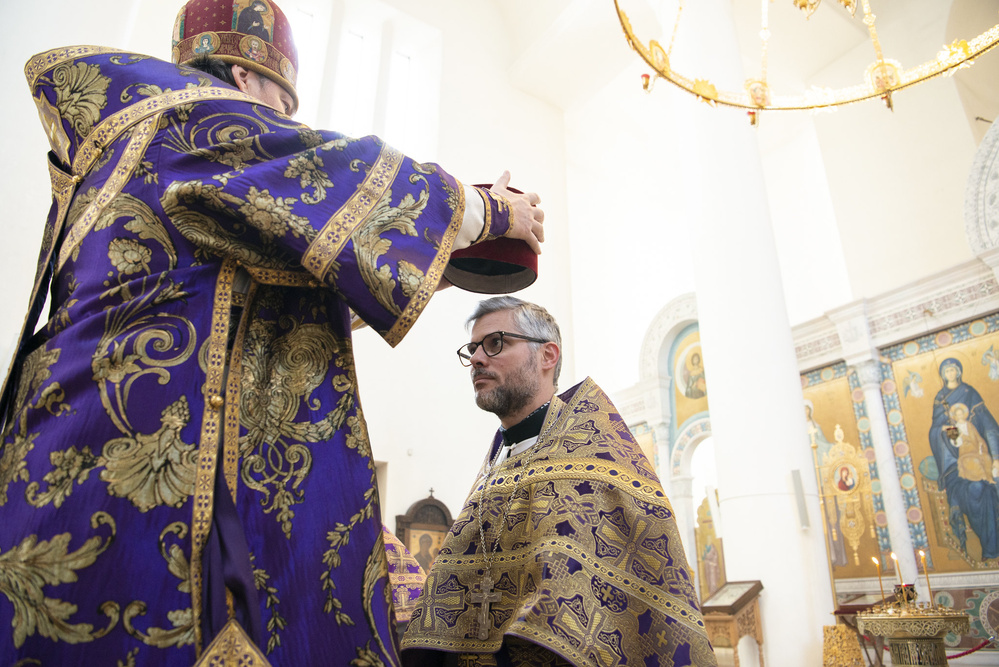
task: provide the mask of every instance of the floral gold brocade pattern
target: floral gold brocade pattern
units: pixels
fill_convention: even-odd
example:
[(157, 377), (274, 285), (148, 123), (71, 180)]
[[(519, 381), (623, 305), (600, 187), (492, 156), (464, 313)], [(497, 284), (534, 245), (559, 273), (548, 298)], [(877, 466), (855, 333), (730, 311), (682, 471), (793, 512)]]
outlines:
[[(376, 140), (312, 130), (196, 71), (136, 54), (87, 46), (58, 49), (35, 57), (26, 69), (34, 100), (44, 101), (43, 125), (62, 150), (32, 301), (35, 314), (51, 293), (50, 319), (37, 329), (29, 312), (2, 408), (6, 413), (0, 457), (0, 652), (13, 663), (165, 665), (244, 659), (246, 664), (318, 664), (340, 655), (358, 665), (397, 665), (391, 598), (371, 444), (359, 402), (350, 331), (355, 314), (392, 344), (401, 340), (432, 295), (463, 217), (462, 186), (442, 169), (405, 157)], [(202, 637), (203, 619), (239, 615), (247, 603), (235, 597), (204, 610), (204, 585), (214, 579), (214, 565), (204, 557), (218, 507), (215, 488), (228, 489), (246, 545), (232, 557), (249, 561), (262, 627)], [(322, 256), (318, 272), (309, 259)]]

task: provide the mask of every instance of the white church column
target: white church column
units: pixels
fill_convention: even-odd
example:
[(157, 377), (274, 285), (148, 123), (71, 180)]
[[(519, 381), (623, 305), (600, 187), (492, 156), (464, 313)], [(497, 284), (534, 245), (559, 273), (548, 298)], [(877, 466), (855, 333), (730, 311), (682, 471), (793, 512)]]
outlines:
[[(766, 666), (775, 667), (822, 664), (822, 626), (831, 624), (833, 607), (817, 490), (804, 419), (800, 379), (783, 293), (756, 135), (743, 111), (708, 108), (692, 99), (677, 102), (687, 110), (682, 130), (697, 149), (697, 154), (668, 156), (672, 159), (691, 159), (682, 187), (691, 226), (696, 230), (695, 269), (698, 311), (718, 472), (718, 486), (728, 580), (761, 580), (764, 587), (760, 597)], [(706, 0), (684, 6), (684, 31), (693, 40), (682, 47), (698, 49), (697, 67), (707, 73), (722, 72), (728, 82), (744, 80), (729, 0)], [(793, 482), (793, 470), (801, 471), (808, 528), (804, 527)], [(764, 116), (763, 122), (780, 122), (779, 117)]]
[[(830, 311), (827, 315), (836, 325), (842, 348), (844, 361), (855, 370), (864, 396), (877, 465), (892, 551), (896, 554), (903, 580), (908, 583), (915, 582), (921, 600), (928, 600), (923, 578), (919, 576), (895, 458), (894, 449), (881, 392), (881, 378), (877, 352), (870, 334), (866, 306), (864, 300)], [(872, 575), (876, 573), (876, 569), (872, 569)]]
[(881, 378), (878, 361), (868, 360), (854, 365), (865, 399), (878, 470), (892, 551), (896, 554), (904, 582), (916, 584), (919, 600), (926, 601), (929, 593), (924, 584), (925, 579), (919, 574), (897, 468), (893, 446), (881, 393)]
[(689, 475), (677, 475), (672, 478), (672, 488), (669, 498), (674, 511), (687, 559), (695, 578), (697, 582), (697, 553), (695, 536), (696, 510), (693, 499), (693, 491), (692, 487), (693, 477)]

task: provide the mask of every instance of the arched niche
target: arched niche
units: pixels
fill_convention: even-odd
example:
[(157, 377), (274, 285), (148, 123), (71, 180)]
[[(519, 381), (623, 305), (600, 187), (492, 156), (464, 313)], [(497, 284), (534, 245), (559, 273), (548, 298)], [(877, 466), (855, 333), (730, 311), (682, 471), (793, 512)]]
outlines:
[(640, 377), (643, 382), (664, 378), (668, 380), (672, 377), (668, 356), (671, 345), (678, 335), (689, 325), (697, 322), (697, 313), (696, 298), (692, 292), (675, 298), (660, 310), (649, 327), (643, 340), (640, 356)]
[(683, 429), (677, 436), (676, 440), (673, 444), (670, 460), (670, 477), (685, 477), (691, 475), (691, 467), (690, 463), (694, 452), (698, 444), (711, 436), (711, 427), (710, 418), (706, 415), (697, 418), (685, 425)]
[(396, 536), (427, 572), (453, 522), (452, 516), (446, 505), (434, 497), (431, 489), (431, 495), (412, 504), (405, 515), (396, 515)]
[(658, 454), (658, 473), (666, 488), (672, 503), (689, 563), (696, 563), (695, 533), (696, 511), (693, 501), (691, 458), (698, 445), (711, 436), (710, 418), (706, 411), (687, 418), (684, 424), (676, 423), (672, 400), (675, 346), (692, 326), (697, 324), (697, 308), (695, 294), (689, 293), (674, 298), (662, 308), (650, 324), (643, 341), (640, 356), (640, 382), (635, 393), (641, 393), (643, 412), (630, 415), (630, 423), (644, 422), (654, 432)]

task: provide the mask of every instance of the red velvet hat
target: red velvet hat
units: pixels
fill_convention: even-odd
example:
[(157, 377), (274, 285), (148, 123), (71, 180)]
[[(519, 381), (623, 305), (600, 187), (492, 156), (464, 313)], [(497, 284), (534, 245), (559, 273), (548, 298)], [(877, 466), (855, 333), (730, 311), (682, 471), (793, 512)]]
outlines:
[[(443, 276), (454, 285), (467, 291), (486, 294), (503, 294), (518, 291), (527, 287), (535, 282), (538, 276), (538, 256), (524, 240), (501, 237), (478, 243), (460, 250), (453, 251)], [(522, 194), (519, 190), (508, 188), (510, 191)], [(492, 185), (476, 185), (488, 189)]]
[(476, 244), (467, 248), (452, 252), (450, 261), (443, 276), (454, 285), (467, 291), (486, 294), (505, 294), (521, 290), (534, 283), (538, 275), (538, 256), (527, 243), (521, 240), (501, 237)]
[(278, 6), (270, 0), (190, 0), (179, 11), (174, 25), (172, 59), (174, 63), (185, 64), (202, 54), (213, 55), (230, 64), (237, 64), (273, 80), (290, 93), (297, 110), (298, 98), (295, 86), (298, 71), (298, 57), (289, 22)]

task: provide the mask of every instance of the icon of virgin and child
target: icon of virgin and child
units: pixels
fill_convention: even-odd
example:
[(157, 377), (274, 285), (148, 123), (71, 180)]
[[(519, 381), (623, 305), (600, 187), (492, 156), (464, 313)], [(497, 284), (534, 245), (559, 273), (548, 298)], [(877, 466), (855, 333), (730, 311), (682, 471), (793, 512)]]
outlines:
[(971, 529), (981, 542), (982, 560), (999, 558), (999, 489), (996, 484), (999, 473), (999, 425), (977, 390), (963, 380), (964, 368), (958, 359), (949, 358), (940, 363), (939, 372), (943, 385), (935, 397), (929, 436), (930, 446), (939, 472), (938, 483), (941, 491), (945, 492), (949, 507), (950, 524), (962, 549), (967, 553), (967, 529)]

